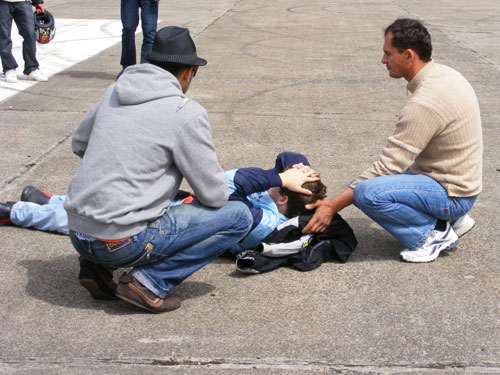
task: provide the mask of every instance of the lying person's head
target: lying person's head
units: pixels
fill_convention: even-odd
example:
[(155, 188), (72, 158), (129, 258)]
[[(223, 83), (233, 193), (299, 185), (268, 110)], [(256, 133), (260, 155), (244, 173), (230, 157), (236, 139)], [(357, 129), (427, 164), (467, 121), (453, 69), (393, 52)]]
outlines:
[(308, 210), (304, 206), (326, 198), (326, 192), (327, 188), (320, 180), (313, 182), (308, 182), (302, 185), (302, 187), (311, 191), (313, 195), (308, 195), (294, 192), (282, 187), (273, 187), (267, 191), (276, 204), (280, 213), (290, 218), (300, 215), (308, 214), (313, 212), (313, 210)]

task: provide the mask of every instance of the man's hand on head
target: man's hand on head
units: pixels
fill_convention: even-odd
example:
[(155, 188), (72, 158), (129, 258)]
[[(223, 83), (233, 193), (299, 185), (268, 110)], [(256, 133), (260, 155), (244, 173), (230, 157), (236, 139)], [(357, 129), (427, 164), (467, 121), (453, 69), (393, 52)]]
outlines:
[(302, 163), (292, 165), (293, 168), (304, 170), (302, 171), (305, 173), (309, 172), (307, 171), (312, 171), (311, 177), (320, 177), (319, 173), (315, 172), (317, 171), (312, 170), (310, 166), (307, 166)]
[(299, 168), (295, 167), (289, 169), (284, 172), (279, 174), (282, 181), (282, 187), (287, 188), (288, 190), (296, 192), (307, 195), (312, 195), (312, 192), (310, 190), (302, 188), (303, 183), (318, 181), (320, 179), (314, 170), (307, 166), (303, 166)]
[(307, 209), (314, 209), (316, 210), (313, 216), (302, 232), (307, 233), (323, 232), (327, 228), (335, 214), (344, 208), (354, 203), (354, 188), (348, 188), (334, 198), (327, 200), (320, 200), (312, 204), (305, 205)]
[(302, 231), (304, 233), (312, 233), (323, 232), (327, 228), (336, 212), (332, 204), (331, 200), (319, 200), (314, 203), (306, 205), (306, 209), (311, 210), (315, 209), (315, 213), (306, 226)]

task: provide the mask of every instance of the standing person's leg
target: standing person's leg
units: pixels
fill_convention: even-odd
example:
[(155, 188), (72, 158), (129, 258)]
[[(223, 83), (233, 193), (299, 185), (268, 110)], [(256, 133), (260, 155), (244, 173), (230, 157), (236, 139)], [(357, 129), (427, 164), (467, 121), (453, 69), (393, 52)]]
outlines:
[(124, 70), (127, 66), (136, 65), (136, 60), (135, 33), (139, 22), (139, 0), (121, 0), (121, 5), (120, 10), (122, 26), (122, 50), (120, 63)]
[[(458, 238), (451, 228), (449, 221), (463, 216), (470, 210), (476, 198), (450, 198), (444, 188), (436, 180), (424, 175), (399, 174), (379, 177), (363, 181), (357, 185), (354, 191), (355, 205), (407, 247), (411, 251), (425, 247), (425, 252), (431, 252), (420, 260), (416, 259), (409, 261), (430, 261), (435, 259), (441, 251), (449, 249), (457, 243)], [(441, 237), (435, 238), (435, 229), (443, 229)], [(429, 240), (440, 242), (438, 246), (430, 246)], [(443, 228), (435, 228), (439, 220), (443, 221)]]
[(19, 66), (18, 65), (12, 53), (12, 47), (11, 32), (14, 8), (15, 3), (11, 3), (3, 1), (0, 1), (0, 56), (4, 73), (10, 70), (15, 69)]
[(156, 33), (157, 26), (158, 12), (158, 0), (141, 0), (141, 19), (143, 35), (143, 42), (141, 48), (141, 55), (140, 62), (143, 63), (148, 62), (141, 56), (146, 52), (151, 51)]
[(14, 13), (14, 19), (19, 30), (20, 35), (23, 37), (23, 57), (25, 64), (23, 74), (28, 75), (33, 71), (39, 69), (39, 64), (36, 58), (36, 36), (34, 28), (34, 15), (31, 3), (29, 2), (21, 2)]

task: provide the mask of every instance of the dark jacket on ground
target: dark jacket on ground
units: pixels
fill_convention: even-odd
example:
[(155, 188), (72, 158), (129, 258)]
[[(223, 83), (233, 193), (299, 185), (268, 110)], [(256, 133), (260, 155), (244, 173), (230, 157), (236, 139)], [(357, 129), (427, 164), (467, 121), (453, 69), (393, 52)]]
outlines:
[[(265, 246), (261, 243), (253, 250), (246, 251), (238, 255), (236, 262), (237, 269), (246, 273), (261, 273), (270, 271), (282, 266), (290, 266), (302, 271), (307, 271), (312, 270), (320, 266), (323, 262), (335, 260), (345, 263), (358, 245), (354, 233), (349, 225), (339, 214), (335, 214), (330, 224), (323, 233), (317, 233), (311, 236), (301, 249), (297, 253), (279, 257), (266, 256), (261, 254)], [(302, 215), (297, 218), (290, 220), (269, 235), (263, 242), (266, 244), (286, 244), (299, 239), (305, 235), (301, 232), (313, 215)]]

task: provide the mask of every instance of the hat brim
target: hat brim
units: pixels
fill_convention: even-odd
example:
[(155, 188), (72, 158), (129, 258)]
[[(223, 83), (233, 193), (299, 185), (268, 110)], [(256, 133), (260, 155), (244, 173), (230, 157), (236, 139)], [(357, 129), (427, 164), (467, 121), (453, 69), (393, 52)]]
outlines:
[(203, 66), (207, 64), (207, 60), (197, 57), (199, 56), (172, 55), (168, 55), (152, 51), (149, 51), (142, 54), (145, 59), (152, 63), (168, 63), (185, 65), (196, 66)]

